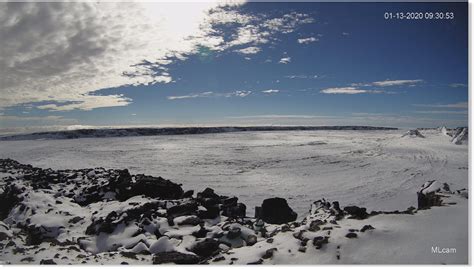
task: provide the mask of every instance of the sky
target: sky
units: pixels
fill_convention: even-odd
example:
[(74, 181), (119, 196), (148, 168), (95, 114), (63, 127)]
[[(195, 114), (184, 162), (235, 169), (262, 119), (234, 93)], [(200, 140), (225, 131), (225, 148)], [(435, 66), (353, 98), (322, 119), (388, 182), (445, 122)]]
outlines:
[[(0, 132), (78, 128), (93, 126), (278, 125), (364, 125), (402, 127), (468, 126), (468, 28), (467, 3), (279, 3), (234, 1), (229, 2), (169, 3), (0, 3)], [(454, 19), (430, 20), (410, 20), (384, 19), (384, 12), (432, 12), (453, 13)]]

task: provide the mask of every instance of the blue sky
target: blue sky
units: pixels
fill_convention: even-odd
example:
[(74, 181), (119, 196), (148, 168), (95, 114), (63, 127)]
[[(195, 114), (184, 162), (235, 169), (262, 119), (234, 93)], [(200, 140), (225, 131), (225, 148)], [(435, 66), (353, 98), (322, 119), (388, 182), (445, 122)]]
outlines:
[[(242, 3), (234, 6), (203, 7), (204, 15), (200, 14), (187, 28), (165, 32), (147, 31), (142, 22), (136, 22), (139, 30), (136, 47), (115, 32), (106, 40), (92, 46), (91, 41), (102, 31), (113, 31), (101, 25), (100, 14), (91, 13), (97, 24), (81, 30), (45, 28), (40, 31), (75, 31), (66, 47), (58, 41), (58, 49), (50, 50), (42, 55), (32, 55), (28, 60), (12, 59), (8, 66), (13, 76), (35, 73), (28, 78), (29, 83), (5, 83), (4, 100), (0, 99), (0, 129), (37, 125), (46, 126), (95, 125), (264, 125), (268, 124), (301, 125), (369, 125), (407, 127), (460, 126), (467, 125), (468, 79), (467, 4), (410, 3)], [(454, 12), (454, 20), (385, 20), (383, 14), (387, 12)], [(24, 38), (29, 29), (4, 25), (4, 33), (8, 32), (12, 42)], [(176, 3), (171, 20), (178, 21), (182, 10), (193, 12), (194, 7)], [(33, 11), (16, 6), (18, 17), (27, 21)], [(112, 22), (125, 29), (124, 22), (130, 13)], [(72, 44), (79, 44), (75, 50), (60, 51)], [(39, 75), (44, 85), (31, 85)], [(166, 36), (171, 36), (154, 42), (155, 35)], [(70, 8), (64, 7), (63, 13), (76, 12)], [(195, 24), (205, 29), (195, 33)], [(161, 22), (145, 21), (154, 27)], [(152, 14), (157, 8), (144, 7)], [(36, 20), (41, 23), (44, 17), (38, 16)], [(33, 48), (21, 48), (27, 53)], [(57, 68), (50, 67), (54, 63), (59, 63)], [(114, 63), (113, 69), (107, 59)]]

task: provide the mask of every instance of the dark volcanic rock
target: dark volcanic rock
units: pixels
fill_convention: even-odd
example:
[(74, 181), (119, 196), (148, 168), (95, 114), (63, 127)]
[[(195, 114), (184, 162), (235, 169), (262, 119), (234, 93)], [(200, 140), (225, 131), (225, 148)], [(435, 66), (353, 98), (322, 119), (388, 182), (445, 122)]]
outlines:
[(100, 218), (95, 220), (87, 227), (86, 232), (87, 235), (91, 235), (95, 234), (97, 235), (102, 232), (107, 233), (112, 233), (115, 229), (120, 223), (127, 223), (133, 221), (140, 223), (147, 224), (147, 219), (151, 219), (153, 216), (158, 215), (156, 212), (160, 207), (160, 201), (157, 201), (143, 204), (143, 205), (132, 208), (121, 213), (120, 215), (113, 211), (104, 218)]
[(262, 259), (268, 259), (273, 257), (275, 251), (277, 251), (277, 248), (273, 248), (266, 250), (266, 251), (262, 257)]
[(351, 232), (347, 234), (346, 235), (345, 237), (352, 239), (353, 238), (357, 238), (357, 234), (353, 232)]
[(198, 242), (189, 250), (202, 258), (207, 258), (213, 256), (218, 253), (219, 247), (219, 241), (215, 239), (207, 238), (202, 241)]
[(232, 218), (244, 218), (246, 215), (246, 205), (242, 203), (238, 203), (234, 206), (229, 206), (227, 207), (223, 206), (223, 211), (222, 215)]
[(119, 200), (126, 200), (131, 197), (138, 195), (144, 195), (151, 198), (170, 199), (178, 199), (182, 197), (184, 193), (180, 185), (172, 182), (161, 177), (156, 177), (141, 175), (136, 175), (136, 182), (134, 183), (126, 184), (129, 186), (125, 186), (125, 189), (121, 189), (118, 195)]
[(167, 212), (168, 218), (173, 218), (181, 216), (190, 215), (195, 215), (198, 208), (198, 204), (193, 201), (192, 201), (190, 202), (189, 202), (174, 206), (167, 209)]
[(56, 265), (56, 261), (55, 263), (52, 259), (42, 259), (40, 262), (41, 265)]
[(3, 193), (0, 194), (0, 220), (4, 220), (9, 214), (11, 210), (14, 207), (22, 200), (19, 196), (22, 192), (20, 188), (13, 184), (9, 184), (4, 188)]
[(361, 229), (361, 230), (359, 231), (364, 232), (368, 230), (374, 230), (375, 228), (373, 226), (369, 225), (364, 225)]
[(199, 261), (199, 257), (195, 255), (182, 253), (175, 251), (171, 251), (173, 252), (168, 252), (158, 253), (153, 256), (153, 264), (175, 263), (176, 264), (197, 264)]
[(297, 213), (292, 210), (289, 206), (286, 200), (282, 198), (270, 198), (264, 200), (261, 207), (261, 219), (267, 223), (274, 224), (281, 224), (290, 222), (295, 221), (297, 217)]
[(218, 205), (212, 205), (214, 206), (209, 206), (205, 208), (208, 210), (200, 210), (197, 212), (197, 216), (202, 219), (213, 219), (219, 216), (220, 214), (220, 209)]
[(351, 218), (358, 219), (364, 219), (368, 217), (368, 213), (366, 212), (366, 208), (354, 206), (346, 206), (348, 207), (344, 207), (344, 211), (351, 215)]
[[(441, 197), (437, 192), (440, 191), (440, 188), (437, 189), (432, 187), (437, 183), (433, 180), (425, 183), (417, 194), (418, 205), (418, 209), (425, 209), (429, 208), (433, 206), (441, 206), (442, 202)], [(449, 184), (448, 187), (449, 189)]]
[(328, 237), (326, 236), (322, 237), (324, 236), (316, 236), (313, 240), (313, 245), (314, 245), (316, 249), (321, 249), (324, 245), (328, 243)]
[[(93, 184), (84, 188), (79, 194), (74, 197), (75, 202), (83, 206), (105, 200), (104, 194), (110, 192), (115, 193), (115, 199), (122, 201), (124, 201), (134, 196), (141, 195), (152, 198), (165, 199), (178, 199), (182, 197), (184, 193), (180, 185), (159, 177), (146, 176), (141, 174), (135, 175), (135, 180), (132, 180), (132, 177), (127, 169), (121, 170), (114, 170), (108, 175), (109, 177), (108, 183), (103, 185)], [(90, 180), (95, 180), (94, 176), (91, 176)]]

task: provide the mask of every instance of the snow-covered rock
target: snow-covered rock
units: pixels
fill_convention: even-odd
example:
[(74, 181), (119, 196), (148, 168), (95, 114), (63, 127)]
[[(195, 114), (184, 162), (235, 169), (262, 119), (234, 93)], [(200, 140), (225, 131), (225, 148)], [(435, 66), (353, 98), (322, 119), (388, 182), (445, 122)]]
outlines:
[(415, 129), (414, 130), (410, 130), (403, 134), (402, 137), (409, 137), (414, 138), (418, 137), (421, 138), (425, 138), (425, 136), (421, 134), (419, 130)]
[(454, 144), (458, 145), (463, 144), (467, 144), (468, 142), (468, 128), (457, 128), (453, 134), (451, 142)]
[[(277, 199), (277, 203), (267, 203), (271, 210), (284, 215), (277, 223), (240, 215), (229, 214), (229, 209), (239, 205), (238, 198), (219, 195), (210, 187), (197, 194), (196, 198), (188, 195), (175, 198), (166, 198), (149, 195), (147, 191), (139, 188), (133, 197), (122, 200), (118, 194), (119, 188), (104, 188), (123, 180), (123, 170), (105, 169), (56, 170), (36, 168), (13, 161), (0, 159), (0, 172), (10, 176), (1, 178), (3, 191), (0, 195), (2, 212), (6, 212), (0, 220), (0, 260), (13, 263), (56, 264), (80, 263), (115, 264), (125, 263), (142, 264), (161, 264), (165, 263), (188, 264), (204, 263), (219, 264), (252, 264), (349, 263), (364, 262), (357, 259), (358, 249), (370, 246), (364, 250), (393, 261), (393, 256), (378, 252), (381, 245), (394, 236), (405, 238), (402, 242), (395, 242), (396, 247), (402, 247), (418, 234), (424, 232), (424, 236), (420, 240), (426, 245), (426, 238), (438, 234), (435, 230), (431, 234), (418, 228), (435, 221), (428, 211), (411, 208), (398, 211), (369, 211), (364, 207), (349, 205), (341, 208), (338, 201), (331, 202), (321, 199), (311, 204), (309, 213), (299, 221), (285, 199)], [(455, 212), (455, 216), (460, 216), (456, 209), (467, 205), (466, 190), (433, 181), (425, 184), (419, 192), (425, 195), (442, 193), (444, 196), (439, 205), (446, 205), (438, 217)], [(93, 187), (117, 194), (89, 203), (83, 203), (75, 199), (84, 189)], [(137, 184), (148, 176), (126, 174), (132, 184)], [(463, 225), (454, 217), (453, 225), (458, 229)], [(212, 209), (214, 218), (204, 218)], [(403, 252), (402, 261), (413, 252)], [(463, 239), (452, 240), (442, 237), (450, 242), (464, 242)], [(464, 255), (454, 261), (462, 260)]]

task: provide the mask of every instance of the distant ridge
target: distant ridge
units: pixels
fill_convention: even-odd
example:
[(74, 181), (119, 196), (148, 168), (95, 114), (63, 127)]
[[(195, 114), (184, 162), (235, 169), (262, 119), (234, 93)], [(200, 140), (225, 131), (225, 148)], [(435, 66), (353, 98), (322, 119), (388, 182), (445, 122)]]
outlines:
[(53, 139), (67, 139), (90, 138), (120, 137), (141, 136), (172, 135), (200, 134), (217, 133), (238, 132), (261, 131), (302, 131), (325, 130), (396, 130), (399, 128), (364, 126), (252, 126), (248, 127), (177, 127), (155, 128), (124, 128), (90, 129), (82, 129), (61, 131), (39, 132), (24, 134), (11, 135), (0, 137), (0, 141), (22, 140)]

